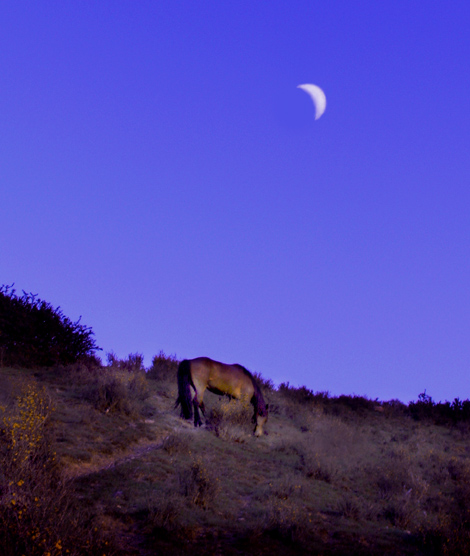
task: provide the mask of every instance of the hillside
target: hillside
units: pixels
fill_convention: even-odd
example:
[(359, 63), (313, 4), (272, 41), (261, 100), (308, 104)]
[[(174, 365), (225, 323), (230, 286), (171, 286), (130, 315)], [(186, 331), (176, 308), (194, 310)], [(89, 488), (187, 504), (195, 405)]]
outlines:
[(2, 554), (99, 555), (320, 554), (328, 555), (351, 554), (469, 554), (470, 462), (468, 422), (437, 424), (431, 419), (416, 420), (407, 406), (345, 396), (334, 398), (283, 385), (278, 389), (259, 377), (270, 408), (267, 436), (253, 438), (250, 412), (239, 403), (208, 394), (206, 398), (207, 424), (200, 430), (181, 420), (174, 404), (176, 397), (176, 360), (159, 355), (148, 373), (143, 372), (139, 360), (113, 361), (112, 367), (96, 368), (78, 365), (42, 371), (0, 369), (1, 470), (0, 475), (0, 538), (6, 538)]

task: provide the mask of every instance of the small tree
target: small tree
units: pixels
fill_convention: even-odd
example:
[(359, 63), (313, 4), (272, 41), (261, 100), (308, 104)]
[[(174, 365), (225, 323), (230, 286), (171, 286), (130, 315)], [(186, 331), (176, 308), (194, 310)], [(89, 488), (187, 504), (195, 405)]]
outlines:
[(12, 286), (2, 285), (0, 289), (0, 366), (37, 367), (73, 363), (81, 359), (94, 357), (94, 352), (101, 349), (96, 345), (91, 327), (80, 324), (80, 317), (75, 323), (64, 315), (59, 307), (55, 309), (50, 304), (33, 294), (24, 292), (21, 297), (17, 296)]

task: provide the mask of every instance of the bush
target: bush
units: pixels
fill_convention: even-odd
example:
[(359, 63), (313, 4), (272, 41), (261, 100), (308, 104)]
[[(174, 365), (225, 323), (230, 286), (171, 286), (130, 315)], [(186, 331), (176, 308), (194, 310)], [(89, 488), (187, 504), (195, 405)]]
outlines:
[(152, 361), (152, 365), (147, 373), (148, 378), (161, 381), (169, 380), (176, 381), (176, 376), (179, 362), (174, 354), (168, 356), (161, 350), (159, 354), (155, 355)]
[(107, 353), (107, 358), (108, 366), (130, 372), (145, 372), (144, 362), (144, 358), (142, 354), (137, 353), (128, 355), (127, 359), (120, 359), (116, 356), (114, 352)]
[(308, 404), (314, 402), (315, 398), (313, 391), (303, 386), (297, 388), (290, 386), (289, 382), (285, 383), (280, 383), (278, 390), (284, 397), (289, 399), (293, 401), (297, 404)]
[(416, 420), (427, 420), (442, 425), (455, 424), (470, 421), (470, 400), (461, 400), (456, 397), (452, 403), (448, 401), (436, 403), (425, 391), (418, 396), (418, 401), (409, 403), (409, 409), (411, 416)]
[(23, 292), (22, 297), (17, 296), (11, 286), (2, 285), (0, 289), (0, 366), (7, 366), (33, 368), (38, 367), (48, 367), (61, 364), (65, 365), (79, 361), (80, 359), (93, 358), (95, 351), (100, 349), (95, 342), (92, 329), (81, 324), (80, 320), (73, 322), (61, 312), (60, 308), (55, 309), (48, 303), (40, 299), (36, 295)]
[(273, 392), (276, 388), (272, 380), (264, 378), (260, 373), (256, 372), (252, 373), (255, 380), (262, 391), (263, 393), (268, 391)]
[(72, 485), (63, 478), (50, 439), (50, 417), (54, 409), (44, 389), (40, 389), (34, 384), (27, 384), (11, 408), (0, 408), (0, 525), (1, 555), (8, 556), (23, 554), (38, 556), (47, 554), (56, 555), (67, 554), (71, 556), (109, 553), (111, 546), (101, 537), (98, 529), (92, 526), (94, 521), (90, 511), (81, 506)]
[(219, 480), (215, 473), (200, 456), (194, 457), (193, 455), (191, 462), (183, 468), (179, 470), (178, 477), (180, 491), (190, 505), (194, 505), (204, 509), (210, 506), (220, 491), (220, 487)]
[(142, 403), (149, 397), (150, 393), (145, 375), (142, 373), (134, 373), (130, 374), (122, 371), (106, 368), (101, 370), (90, 371), (83, 369), (77, 373), (79, 376), (74, 377), (79, 387), (79, 397), (88, 401), (99, 411), (106, 413), (117, 413), (132, 417), (139, 416), (145, 409)]

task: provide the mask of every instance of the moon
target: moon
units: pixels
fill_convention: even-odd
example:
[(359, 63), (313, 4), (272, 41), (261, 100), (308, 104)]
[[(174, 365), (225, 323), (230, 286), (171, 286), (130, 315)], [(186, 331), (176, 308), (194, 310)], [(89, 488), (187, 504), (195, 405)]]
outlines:
[(326, 96), (321, 88), (313, 84), (302, 84), (297, 86), (306, 92), (311, 98), (314, 104), (315, 108), (315, 120), (317, 120), (321, 117), (324, 112), (326, 108)]

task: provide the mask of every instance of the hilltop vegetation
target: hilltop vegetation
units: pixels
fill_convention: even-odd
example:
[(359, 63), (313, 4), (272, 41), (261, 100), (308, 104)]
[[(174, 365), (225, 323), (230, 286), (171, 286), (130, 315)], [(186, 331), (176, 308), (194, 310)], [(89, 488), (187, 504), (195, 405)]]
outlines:
[(464, 413), (465, 401), (447, 405), (447, 413), (425, 395), (408, 407), (396, 401), (380, 402), (352, 396), (335, 397), (284, 384), (275, 389), (270, 381), (257, 376), (270, 407), (269, 434), (256, 440), (252, 435), (251, 412), (238, 403), (213, 395), (206, 395), (207, 425), (199, 430), (181, 419), (175, 409), (177, 360), (160, 353), (147, 371), (137, 353), (122, 361), (110, 353), (107, 367), (80, 363), (37, 370), (0, 368), (0, 532), (3, 554), (63, 555), (212, 554), (369, 554), (468, 554), (470, 550), (470, 474), (469, 425)]
[(41, 299), (37, 295), (24, 292), (22, 296), (18, 296), (12, 286), (2, 285), (0, 289), (0, 366), (29, 367), (41, 367), (61, 364), (65, 365), (86, 359), (94, 359), (94, 352), (100, 349), (94, 341), (92, 328), (80, 324), (80, 319), (74, 322), (64, 315), (60, 308), (55, 308), (49, 303)]

